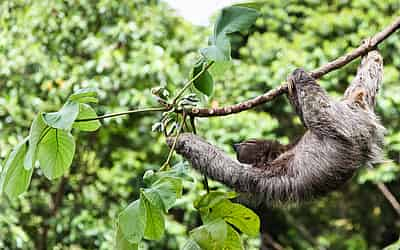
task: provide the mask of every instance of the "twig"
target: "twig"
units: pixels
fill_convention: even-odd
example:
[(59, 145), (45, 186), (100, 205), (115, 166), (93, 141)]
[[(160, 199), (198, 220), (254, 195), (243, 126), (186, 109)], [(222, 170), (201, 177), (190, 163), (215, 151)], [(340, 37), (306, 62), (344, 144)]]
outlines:
[(298, 230), (305, 240), (306, 240), (315, 248), (320, 250), (324, 250), (326, 249), (322, 246), (319, 246), (318, 242), (314, 239), (313, 235), (309, 232), (305, 226), (294, 218), (290, 213), (287, 213), (286, 216), (287, 221), (291, 224)]
[[(310, 72), (315, 79), (319, 79), (324, 75), (332, 71), (340, 68), (357, 58), (372, 50), (380, 43), (400, 28), (400, 16), (394, 22), (371, 38), (365, 40), (359, 47), (348, 53)], [(276, 97), (286, 92), (287, 92), (287, 84), (285, 83), (280, 86), (252, 99), (236, 104), (229, 106), (217, 108), (193, 108), (186, 111), (189, 115), (199, 117), (223, 116), (244, 111), (252, 108), (258, 105), (271, 101)]]
[(400, 204), (395, 197), (390, 191), (384, 183), (382, 183), (380, 182), (376, 184), (378, 188), (389, 202), (397, 213), (400, 215)]
[(49, 214), (47, 214), (48, 218), (43, 218), (42, 228), (39, 241), (37, 247), (37, 249), (41, 250), (45, 250), (48, 249), (47, 240), (48, 242), (48, 232), (50, 228), (50, 224), (49, 223), (46, 219), (53, 217), (57, 214), (58, 210), (62, 204), (65, 186), (67, 183), (67, 177), (63, 176), (60, 182), (56, 192), (52, 197), (51, 203), (49, 205)]
[(193, 82), (197, 80), (200, 76), (212, 66), (214, 62), (212, 61), (202, 68), (202, 70), (191, 79), (187, 82), (186, 82), (184, 86), (173, 99), (172, 104), (173, 106), (179, 98), (186, 90), (186, 89), (190, 87)]
[(206, 66), (205, 65), (201, 71), (188, 81), (186, 82), (184, 86), (173, 99), (172, 101), (172, 105), (167, 105), (164, 107), (155, 107), (139, 109), (132, 110), (114, 113), (96, 117), (92, 118), (78, 119), (74, 121), (76, 122), (84, 122), (96, 120), (100, 120), (113, 117), (132, 114), (147, 112), (167, 111), (172, 109), (174, 105), (179, 98), (186, 90), (186, 89), (190, 87), (192, 83), (198, 79), (202, 74), (212, 66), (214, 62), (209, 62)]
[(261, 236), (263, 244), (265, 242), (268, 244), (264, 244), (261, 246), (261, 250), (268, 250), (268, 246), (265, 245), (269, 244), (275, 250), (284, 250), (284, 247), (272, 238), (272, 237), (269, 233), (265, 232), (263, 232)]
[(176, 144), (186, 118), (186, 114), (184, 112), (183, 115), (182, 120), (177, 131), (177, 135), (176, 135), (173, 143), (170, 149), (168, 156), (166, 160), (160, 168), (159, 171), (163, 171), (168, 169), (169, 163), (171, 159), (173, 154), (175, 151)]
[(97, 120), (101, 120), (107, 118), (131, 114), (138, 113), (148, 112), (165, 111), (169, 110), (169, 108), (167, 107), (150, 107), (152, 108), (147, 108), (132, 110), (121, 112), (113, 113), (93, 118), (79, 119), (75, 120), (75, 122), (83, 122)]

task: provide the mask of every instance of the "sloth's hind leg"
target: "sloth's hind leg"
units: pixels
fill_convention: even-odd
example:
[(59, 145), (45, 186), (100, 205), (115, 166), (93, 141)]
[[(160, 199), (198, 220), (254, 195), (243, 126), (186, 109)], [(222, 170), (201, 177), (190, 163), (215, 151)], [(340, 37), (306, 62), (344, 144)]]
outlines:
[(373, 111), (376, 101), (376, 96), (379, 90), (382, 81), (383, 71), (383, 61), (382, 57), (377, 50), (373, 50), (363, 57), (360, 65), (358, 68), (357, 73), (355, 77), (350, 85), (345, 92), (344, 97), (347, 100), (351, 102), (359, 105), (363, 108), (367, 107)]

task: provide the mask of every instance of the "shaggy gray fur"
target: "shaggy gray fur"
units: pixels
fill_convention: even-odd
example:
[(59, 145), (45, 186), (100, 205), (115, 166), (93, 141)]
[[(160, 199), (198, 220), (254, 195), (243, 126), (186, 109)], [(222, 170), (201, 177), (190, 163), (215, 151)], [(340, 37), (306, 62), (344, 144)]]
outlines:
[(363, 58), (358, 70), (357, 75), (345, 93), (343, 100), (339, 101), (332, 100), (310, 75), (301, 69), (297, 69), (288, 77), (289, 91), (288, 97), (307, 130), (301, 139), (294, 145), (271, 161), (266, 163), (264, 168), (255, 167), (248, 164), (243, 164), (229, 157), (226, 153), (195, 135), (186, 133), (179, 136), (176, 147), (176, 151), (188, 160), (193, 167), (214, 179), (222, 182), (247, 196), (253, 205), (265, 204), (270, 205), (283, 202), (297, 202), (311, 199), (316, 196), (323, 195), (341, 186), (352, 177), (356, 169), (364, 165), (370, 166), (381, 161), (384, 134), (385, 130), (374, 113), (375, 98), (382, 80), (383, 68), (382, 56), (376, 51), (371, 51)]

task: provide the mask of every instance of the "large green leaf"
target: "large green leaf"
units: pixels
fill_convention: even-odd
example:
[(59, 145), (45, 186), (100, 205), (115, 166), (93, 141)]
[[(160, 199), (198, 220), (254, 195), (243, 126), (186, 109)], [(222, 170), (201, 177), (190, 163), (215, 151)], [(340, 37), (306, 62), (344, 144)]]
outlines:
[(217, 219), (197, 228), (191, 231), (190, 235), (203, 250), (216, 250), (223, 249), (224, 244), (227, 237), (227, 233), (228, 227), (227, 223), (221, 219)]
[(130, 204), (130, 205), (121, 212), (118, 218), (118, 224), (123, 234), (125, 239), (132, 243), (139, 243), (142, 239), (144, 235), (146, 214), (145, 215), (146, 210), (145, 209), (144, 202), (139, 199)]
[(116, 233), (115, 246), (115, 250), (138, 250), (138, 244), (134, 244), (128, 241), (124, 236), (120, 227), (118, 225)]
[(28, 137), (25, 139), (13, 149), (6, 161), (4, 168), (1, 173), (0, 180), (0, 194), (5, 193), (10, 199), (14, 199), (27, 190), (30, 182), (33, 171), (33, 168), (26, 170), (24, 167), (24, 160), (27, 150), (27, 145)]
[(151, 197), (151, 199), (153, 199), (152, 195), (145, 195), (144, 192), (141, 192), (141, 196), (140, 200), (144, 202), (146, 218), (145, 220), (146, 222), (144, 237), (145, 239), (152, 240), (157, 240), (161, 239), (164, 234), (165, 228), (165, 221), (163, 213), (163, 209), (157, 206), (154, 206), (150, 200), (146, 197)]
[(73, 124), (79, 113), (79, 103), (75, 102), (68, 101), (60, 110), (56, 112), (46, 113), (43, 114), (43, 118), (45, 122), (48, 125), (53, 128), (61, 129), (66, 130), (71, 130)]
[(164, 204), (160, 195), (155, 189), (151, 188), (147, 188), (143, 190), (141, 194), (142, 194), (145, 199), (153, 206), (159, 209), (163, 210), (165, 209)]
[(254, 23), (256, 19), (259, 15), (255, 9), (239, 6), (231, 6), (223, 9), (218, 17), (214, 27), (213, 35), (210, 38), (210, 46), (201, 50), (201, 53), (208, 59), (214, 61), (223, 61), (230, 60), (230, 53), (231, 49), (229, 37), (228, 35), (234, 32), (243, 31), (247, 29)]
[(234, 4), (233, 5), (233, 6), (237, 6), (250, 8), (254, 9), (259, 10), (269, 2), (266, 0), (259, 0), (257, 1), (245, 1)]
[(38, 148), (37, 157), (40, 163), (40, 166), (44, 174), (47, 178), (52, 179), (57, 178), (63, 175), (69, 168), (72, 162), (75, 150), (75, 143), (73, 138), (71, 134), (65, 130), (61, 130), (52, 128), (43, 138), (40, 143)]
[(24, 165), (25, 169), (29, 170), (33, 168), (36, 161), (37, 148), (39, 143), (42, 139), (44, 135), (45, 135), (50, 131), (50, 127), (44, 122), (43, 118), (42, 113), (39, 113), (36, 117), (32, 123), (29, 134), (29, 148), (24, 160)]
[(82, 103), (86, 103), (93, 102), (97, 103), (98, 102), (97, 95), (97, 89), (93, 88), (82, 88), (84, 89), (80, 89), (73, 93), (69, 98), (70, 102), (71, 101)]
[(226, 192), (216, 191), (212, 191), (202, 196), (196, 200), (195, 200), (194, 204), (195, 208), (199, 209), (200, 208), (210, 208), (223, 201), (226, 200), (235, 198), (238, 195), (234, 192)]
[(187, 240), (181, 249), (182, 250), (202, 250), (200, 246), (192, 239), (188, 239), (190, 240)]
[(181, 197), (183, 188), (181, 179), (170, 177), (164, 177), (158, 181), (153, 184), (152, 189), (156, 191), (159, 195), (163, 203), (165, 211), (167, 212), (175, 203), (177, 199)]
[(227, 235), (226, 240), (225, 240), (223, 249), (226, 250), (244, 250), (243, 244), (240, 237), (239, 233), (234, 229), (230, 226), (228, 224), (227, 231)]
[[(93, 121), (89, 121), (75, 122), (73, 123), (73, 127), (82, 131), (94, 131), (98, 129), (101, 125), (101, 123), (97, 120), (91, 120)], [(97, 118), (97, 114), (91, 106), (87, 104), (81, 103), (79, 106), (79, 114), (76, 119), (84, 119)]]
[[(206, 70), (194, 81), (194, 87), (205, 95), (210, 96), (213, 94), (214, 88), (214, 84), (213, 79), (210, 73)], [(193, 67), (193, 72), (192, 77), (193, 77), (199, 74), (205, 66), (205, 65), (206, 64), (203, 62), (196, 64), (194, 68)]]
[(259, 233), (260, 225), (260, 221), (258, 216), (250, 209), (240, 204), (234, 203), (228, 200), (224, 200), (213, 207), (211, 212), (208, 217), (208, 220), (213, 220), (219, 218), (223, 218), (227, 222), (233, 225), (242, 232), (248, 235), (253, 236), (257, 236)]
[(188, 174), (189, 168), (187, 162), (180, 162), (176, 164), (173, 167), (166, 171), (161, 171), (155, 172), (152, 170), (146, 171), (143, 178), (146, 183), (150, 185), (151, 184), (165, 177), (180, 178), (178, 179), (193, 181), (193, 178)]

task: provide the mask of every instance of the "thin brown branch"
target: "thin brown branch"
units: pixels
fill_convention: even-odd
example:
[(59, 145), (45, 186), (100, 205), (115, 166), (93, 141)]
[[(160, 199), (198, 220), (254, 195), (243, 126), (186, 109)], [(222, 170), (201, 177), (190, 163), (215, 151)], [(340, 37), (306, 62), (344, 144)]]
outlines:
[[(340, 68), (357, 58), (374, 49), (379, 44), (400, 28), (400, 16), (394, 22), (372, 37), (364, 40), (362, 44), (357, 48), (346, 54), (310, 72), (313, 77), (317, 79), (332, 71)], [(222, 116), (228, 115), (241, 112), (252, 108), (258, 105), (271, 101), (276, 97), (286, 92), (287, 92), (287, 84), (285, 83), (280, 86), (252, 99), (236, 104), (230, 106), (215, 108), (193, 108), (187, 111), (186, 111), (189, 115), (199, 117)]]
[(398, 214), (400, 217), (400, 204), (397, 200), (396, 198), (390, 191), (384, 183), (378, 183), (376, 184), (378, 188), (389, 202), (392, 206), (394, 209)]
[(262, 245), (260, 249), (261, 250), (266, 250), (270, 249), (269, 246), (273, 247), (274, 250), (284, 250), (284, 247), (276, 241), (273, 238), (269, 233), (265, 232), (261, 234), (261, 240), (263, 244)]
[(62, 203), (62, 199), (64, 194), (65, 185), (67, 184), (67, 178), (63, 176), (60, 182), (56, 192), (52, 195), (52, 199), (50, 204), (49, 205), (49, 213), (46, 215), (49, 217), (43, 219), (42, 227), (39, 242), (36, 248), (40, 250), (44, 250), (48, 249), (47, 240), (48, 242), (48, 232), (50, 228), (50, 223), (46, 220), (48, 219), (55, 216), (57, 213)]
[(113, 117), (137, 113), (152, 112), (162, 111), (166, 111), (170, 109), (171, 108), (165, 107), (154, 107), (150, 108), (147, 108), (132, 110), (114, 113), (96, 117), (92, 118), (78, 119), (74, 121), (77, 122), (83, 122), (96, 120), (100, 120)]

